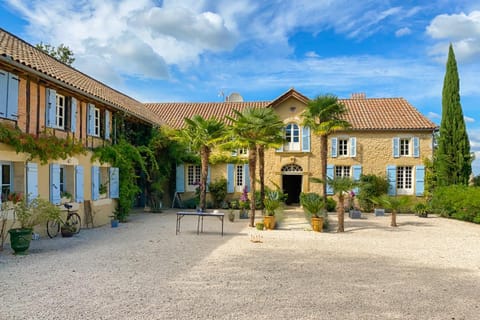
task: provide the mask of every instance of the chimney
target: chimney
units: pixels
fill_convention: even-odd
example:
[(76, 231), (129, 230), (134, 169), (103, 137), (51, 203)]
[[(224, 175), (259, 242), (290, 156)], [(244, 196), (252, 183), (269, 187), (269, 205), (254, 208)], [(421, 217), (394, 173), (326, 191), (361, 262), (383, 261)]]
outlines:
[(351, 95), (351, 99), (366, 99), (366, 94), (364, 93), (352, 93)]

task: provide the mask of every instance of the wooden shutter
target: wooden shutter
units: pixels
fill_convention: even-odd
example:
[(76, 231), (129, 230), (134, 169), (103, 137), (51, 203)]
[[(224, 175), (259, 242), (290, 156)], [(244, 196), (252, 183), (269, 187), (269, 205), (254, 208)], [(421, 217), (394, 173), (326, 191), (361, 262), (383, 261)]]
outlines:
[(27, 168), (26, 166), (27, 174), (27, 201), (29, 202), (38, 197), (38, 165), (35, 163), (27, 163)]
[(110, 112), (109, 110), (105, 110), (105, 139), (108, 140), (110, 139)]
[(46, 126), (52, 128), (56, 128), (56, 91), (53, 89), (47, 88), (46, 91)]
[(393, 156), (394, 158), (398, 158), (400, 155), (400, 149), (399, 151), (400, 145), (400, 139), (399, 137), (395, 137), (392, 142), (393, 144)]
[(355, 137), (351, 137), (350, 140), (350, 157), (356, 157), (356, 139)]
[(84, 170), (82, 166), (78, 165), (75, 169), (75, 196), (76, 202), (80, 203), (84, 201)]
[(100, 168), (97, 166), (92, 166), (91, 171), (91, 194), (92, 200), (98, 200), (99, 198), (99, 186)]
[(73, 97), (71, 97), (71, 106), (70, 125), (70, 129), (73, 134), (76, 130), (76, 120), (77, 104), (77, 100)]
[(247, 187), (247, 191), (250, 192), (250, 180), (249, 169), (249, 165), (247, 164), (246, 163), (243, 167), (244, 170), (243, 171), (245, 184), (243, 184)]
[(423, 196), (424, 194), (424, 186), (425, 188), (424, 182), (425, 170), (425, 166), (421, 165), (417, 166), (416, 165), (415, 174), (415, 192), (416, 196)]
[(337, 157), (337, 145), (338, 139), (336, 138), (331, 138), (331, 157)]
[(60, 204), (61, 199), (60, 184), (60, 165), (58, 164), (50, 164), (50, 202), (54, 204)]
[(234, 178), (234, 164), (227, 164), (227, 193), (234, 193), (235, 189)]
[(394, 165), (390, 165), (388, 166), (387, 167), (387, 177), (389, 184), (388, 191), (388, 195), (396, 196), (396, 177), (397, 173), (396, 166)]
[(185, 192), (185, 172), (184, 165), (182, 164), (176, 166), (176, 192)]
[(418, 158), (420, 156), (419, 139), (418, 137), (414, 137), (412, 138), (413, 150), (413, 157)]
[(302, 130), (302, 151), (305, 152), (310, 152), (310, 128), (308, 127), (303, 127)]
[(0, 117), (4, 117), (3, 118), (7, 117), (7, 110), (8, 82), (8, 72), (5, 71), (0, 69)]
[(18, 109), (19, 87), (19, 77), (13, 74), (9, 73), (8, 76), (8, 81), (7, 104), (6, 111), (7, 118), (14, 120), (18, 120)]
[(110, 169), (109, 167), (109, 171), (110, 191), (110, 198), (119, 198), (119, 168), (115, 167), (111, 167)]
[[(327, 177), (327, 182), (328, 180), (329, 179), (333, 179), (334, 177), (334, 165), (330, 164), (327, 164), (327, 169), (326, 173)], [(334, 194), (333, 189), (330, 185), (326, 182), (327, 183), (326, 190), (327, 195), (332, 195)]]

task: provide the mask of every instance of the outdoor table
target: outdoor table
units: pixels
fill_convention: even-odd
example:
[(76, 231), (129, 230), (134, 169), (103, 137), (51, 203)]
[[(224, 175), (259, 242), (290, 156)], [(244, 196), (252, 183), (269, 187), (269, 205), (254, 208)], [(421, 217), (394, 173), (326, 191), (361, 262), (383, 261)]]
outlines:
[(176, 220), (176, 236), (180, 231), (181, 219), (185, 216), (197, 216), (197, 236), (201, 231), (203, 234), (203, 223), (204, 217), (216, 217), (220, 220), (222, 225), (221, 233), (222, 237), (224, 233), (224, 215), (226, 214), (219, 212), (177, 212), (176, 215), (177, 219)]

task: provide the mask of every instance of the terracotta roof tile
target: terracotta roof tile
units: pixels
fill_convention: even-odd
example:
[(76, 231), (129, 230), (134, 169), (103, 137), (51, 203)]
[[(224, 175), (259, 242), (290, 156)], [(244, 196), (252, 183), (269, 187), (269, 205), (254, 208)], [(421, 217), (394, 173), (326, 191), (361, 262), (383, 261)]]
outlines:
[(65, 64), (53, 58), (31, 45), (0, 28), (0, 55), (11, 59), (23, 65), (28, 67), (88, 94), (95, 97), (100, 101), (112, 107), (126, 112), (149, 123), (156, 124), (161, 124), (160, 118), (149, 110), (140, 102), (115, 90), (100, 82)]

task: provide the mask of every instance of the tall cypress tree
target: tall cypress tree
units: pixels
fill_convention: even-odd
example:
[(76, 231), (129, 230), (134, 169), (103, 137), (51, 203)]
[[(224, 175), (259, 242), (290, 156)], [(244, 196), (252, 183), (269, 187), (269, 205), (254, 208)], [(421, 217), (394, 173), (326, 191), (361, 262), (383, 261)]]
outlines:
[(470, 146), (465, 124), (460, 100), (459, 87), (459, 79), (456, 61), (452, 45), (450, 43), (442, 94), (442, 116), (435, 162), (436, 174), (438, 185), (443, 186), (455, 184), (462, 184), (467, 185), (472, 171), (471, 166), (472, 159), (470, 151)]

